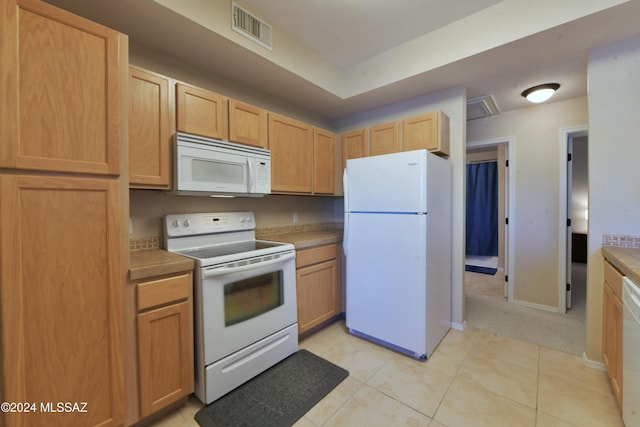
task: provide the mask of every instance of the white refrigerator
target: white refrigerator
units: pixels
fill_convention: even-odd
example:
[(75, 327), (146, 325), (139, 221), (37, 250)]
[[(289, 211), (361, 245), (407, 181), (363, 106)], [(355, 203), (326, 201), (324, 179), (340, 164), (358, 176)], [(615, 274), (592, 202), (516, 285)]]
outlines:
[(344, 176), (344, 205), (345, 209), (343, 246), (346, 259), (346, 325), (351, 333), (419, 359), (427, 359), (451, 327), (451, 169), (449, 161), (424, 150), (404, 152), (347, 160)]

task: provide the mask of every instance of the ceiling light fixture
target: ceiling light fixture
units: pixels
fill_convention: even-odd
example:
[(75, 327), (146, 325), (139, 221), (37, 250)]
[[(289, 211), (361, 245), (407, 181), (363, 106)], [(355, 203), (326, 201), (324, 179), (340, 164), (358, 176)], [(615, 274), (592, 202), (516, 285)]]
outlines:
[(522, 92), (521, 95), (531, 102), (536, 103), (540, 103), (545, 101), (549, 99), (555, 92), (560, 86), (560, 84), (554, 83), (546, 83), (548, 84), (543, 84), (532, 87)]

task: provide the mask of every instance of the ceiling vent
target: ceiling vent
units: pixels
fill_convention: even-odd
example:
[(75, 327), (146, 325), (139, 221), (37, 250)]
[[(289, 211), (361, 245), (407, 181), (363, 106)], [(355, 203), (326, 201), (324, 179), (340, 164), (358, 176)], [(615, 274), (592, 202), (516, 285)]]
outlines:
[(495, 102), (495, 101), (491, 95), (482, 96), (470, 99), (467, 100), (467, 121), (490, 116), (498, 114), (499, 110)]
[(232, 2), (232, 29), (244, 36), (266, 48), (272, 51), (272, 28), (270, 25), (259, 19), (246, 10), (241, 7), (234, 2)]

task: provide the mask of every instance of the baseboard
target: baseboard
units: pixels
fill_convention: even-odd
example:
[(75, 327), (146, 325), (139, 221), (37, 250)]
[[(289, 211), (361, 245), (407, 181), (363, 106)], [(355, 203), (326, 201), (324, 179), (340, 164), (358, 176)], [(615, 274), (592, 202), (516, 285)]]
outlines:
[(597, 370), (606, 372), (607, 370), (606, 365), (602, 362), (595, 361), (588, 359), (588, 358), (585, 352), (582, 353), (582, 358), (583, 362), (586, 366)]
[(520, 300), (514, 300), (513, 302), (526, 307), (533, 308), (546, 311), (558, 313), (558, 308), (555, 306), (550, 306), (539, 304), (529, 302)]
[(459, 331), (463, 331), (466, 329), (467, 323), (465, 319), (462, 324), (454, 322), (451, 323), (451, 328)]

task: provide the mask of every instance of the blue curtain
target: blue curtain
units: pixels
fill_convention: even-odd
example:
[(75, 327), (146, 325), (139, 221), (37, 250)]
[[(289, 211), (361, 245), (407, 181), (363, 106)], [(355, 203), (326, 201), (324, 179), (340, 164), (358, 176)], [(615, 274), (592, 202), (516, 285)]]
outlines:
[(467, 176), (466, 209), (466, 255), (498, 256), (498, 191), (497, 162), (483, 162), (481, 163), (467, 164), (466, 171)]

